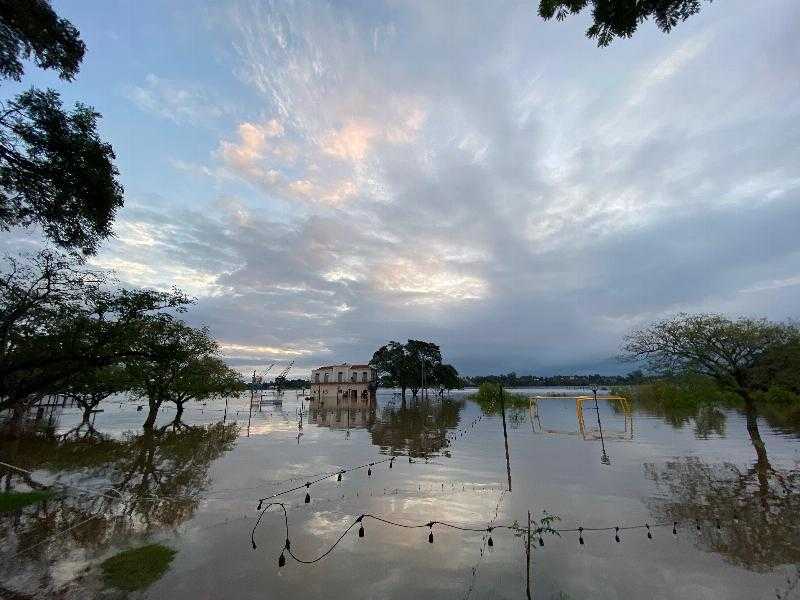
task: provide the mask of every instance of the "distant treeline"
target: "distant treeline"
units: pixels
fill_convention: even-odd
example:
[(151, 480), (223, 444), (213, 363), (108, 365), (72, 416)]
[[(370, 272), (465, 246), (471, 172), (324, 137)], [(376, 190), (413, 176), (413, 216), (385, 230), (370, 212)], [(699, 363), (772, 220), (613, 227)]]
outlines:
[(578, 375), (559, 375), (551, 376), (517, 375), (514, 371), (503, 375), (467, 376), (462, 377), (465, 386), (479, 386), (484, 383), (497, 383), (509, 388), (514, 387), (568, 386), (579, 386), (583, 387), (592, 385), (607, 386), (636, 385), (648, 380), (641, 370), (636, 370), (624, 375), (602, 375), (598, 374)]

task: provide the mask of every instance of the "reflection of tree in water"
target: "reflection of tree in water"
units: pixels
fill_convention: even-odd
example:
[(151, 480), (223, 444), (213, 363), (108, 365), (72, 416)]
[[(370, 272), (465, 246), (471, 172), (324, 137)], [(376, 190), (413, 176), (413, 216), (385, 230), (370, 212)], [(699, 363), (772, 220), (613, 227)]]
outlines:
[[(726, 424), (727, 418), (724, 412), (712, 404), (681, 403), (666, 404), (659, 401), (650, 401), (646, 399), (637, 399), (635, 407), (644, 410), (647, 414), (661, 418), (668, 424), (677, 429), (681, 429), (693, 422), (695, 437), (706, 440), (710, 435), (724, 436), (726, 431)], [(622, 413), (622, 405), (611, 403), (612, 410), (616, 413)]]
[[(723, 555), (733, 562), (757, 570), (767, 570), (776, 566), (800, 562), (800, 482), (800, 469), (777, 469), (772, 466), (759, 430), (758, 416), (755, 405), (743, 408), (747, 433), (755, 454), (755, 463), (745, 471), (732, 464), (710, 465), (693, 458), (668, 463), (660, 470), (651, 464), (644, 465), (646, 472), (666, 494), (666, 498), (658, 504), (658, 510), (672, 520), (689, 522), (722, 519), (727, 525), (719, 530), (714, 527), (702, 527), (699, 538), (702, 544)], [(712, 407), (699, 407), (717, 413), (703, 418), (695, 416), (695, 428), (725, 432), (725, 414)]]
[(370, 429), (373, 444), (380, 446), (382, 451), (403, 452), (415, 457), (425, 457), (440, 452), (450, 444), (446, 432), (458, 425), (463, 404), (446, 399), (439, 401), (413, 401), (408, 405), (404, 400), (399, 406), (391, 405), (383, 408), (379, 418)]
[[(744, 472), (732, 464), (714, 465), (704, 463), (694, 456), (680, 461), (669, 462), (661, 469), (652, 464), (645, 464), (645, 474), (656, 482), (664, 497), (656, 501), (655, 509), (668, 519), (683, 522), (687, 528), (699, 520), (703, 524), (698, 538), (700, 545), (721, 554), (733, 563), (764, 572), (780, 565), (800, 563), (800, 470), (777, 470), (759, 463)], [(715, 528), (717, 518), (721, 520), (722, 528)]]
[[(13, 554), (94, 516), (92, 520), (47, 544), (43, 544), (25, 553), (25, 560), (63, 555), (73, 548), (94, 549), (117, 543), (132, 535), (143, 534), (162, 527), (175, 527), (192, 515), (208, 482), (208, 469), (212, 461), (232, 448), (238, 434), (236, 425), (219, 423), (204, 427), (181, 427), (138, 435), (131, 435), (119, 440), (103, 437), (59, 439), (51, 434), (24, 437), (3, 447), (2, 460), (29, 470), (44, 469), (60, 473), (63, 483), (77, 483), (68, 474), (80, 474), (81, 487), (91, 488), (96, 493), (83, 493), (74, 489), (58, 492), (49, 499), (16, 513), (5, 515), (0, 519), (0, 535), (5, 541), (0, 556)], [(11, 471), (0, 471), (5, 489), (11, 489), (14, 478), (36, 484), (30, 478)]]

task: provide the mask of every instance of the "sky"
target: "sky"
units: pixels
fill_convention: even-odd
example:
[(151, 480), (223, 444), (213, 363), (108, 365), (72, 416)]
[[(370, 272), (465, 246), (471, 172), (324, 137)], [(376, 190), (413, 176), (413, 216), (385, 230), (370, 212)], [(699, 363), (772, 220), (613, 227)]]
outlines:
[[(466, 374), (624, 372), (631, 367), (616, 360), (623, 337), (632, 329), (680, 312), (711, 311), (781, 320), (800, 316), (800, 3), (791, 0), (713, 2), (667, 36), (646, 22), (633, 37), (600, 49), (585, 36), (589, 15), (545, 22), (537, 16), (537, 2), (371, 1), (93, 2), (58, 0), (52, 6), (79, 29), (89, 51), (73, 83), (30, 67), (20, 87), (52, 86), (69, 102), (84, 101), (102, 113), (101, 133), (114, 147), (126, 199), (110, 238), (90, 263), (113, 271), (127, 285), (161, 288), (177, 285), (198, 298), (186, 320), (210, 327), (229, 363), (242, 371), (295, 360), (294, 376), (325, 362), (364, 362), (387, 340), (425, 339), (440, 343), (445, 359)], [(34, 234), (7, 234), (3, 245), (25, 250), (38, 244)]]

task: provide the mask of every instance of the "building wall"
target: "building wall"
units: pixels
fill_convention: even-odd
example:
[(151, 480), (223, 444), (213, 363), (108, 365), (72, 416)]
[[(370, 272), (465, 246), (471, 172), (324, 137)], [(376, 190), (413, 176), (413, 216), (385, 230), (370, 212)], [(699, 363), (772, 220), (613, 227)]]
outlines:
[(311, 398), (329, 408), (340, 406), (345, 403), (367, 405), (376, 398), (377, 379), (375, 370), (366, 365), (360, 365), (340, 364), (327, 366), (312, 370), (311, 375)]

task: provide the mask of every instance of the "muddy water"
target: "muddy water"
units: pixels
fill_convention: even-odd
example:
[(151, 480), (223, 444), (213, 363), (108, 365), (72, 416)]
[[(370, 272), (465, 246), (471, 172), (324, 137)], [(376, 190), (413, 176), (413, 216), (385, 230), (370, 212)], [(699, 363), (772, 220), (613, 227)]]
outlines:
[[(534, 598), (776, 598), (798, 593), (800, 479), (798, 438), (792, 433), (758, 422), (767, 457), (757, 455), (743, 418), (733, 410), (688, 416), (657, 415), (602, 399), (577, 410), (574, 398), (550, 398), (507, 411), (508, 463), (500, 413), (485, 413), (462, 392), (448, 399), (406, 403), (381, 389), (376, 405), (319, 410), (288, 393), (281, 407), (265, 405), (250, 412), (247, 397), (186, 408), (183, 424), (171, 428), (169, 410), (160, 415), (164, 431), (147, 437), (139, 427), (145, 415), (124, 398), (107, 404), (88, 434), (85, 428), (58, 440), (75, 426), (80, 416), (68, 407), (52, 415), (53, 436), (3, 444), (3, 460), (30, 470), (31, 475), (4, 475), (2, 483), (20, 490), (38, 483), (61, 485), (58, 496), (0, 519), (2, 588), (40, 598), (59, 592), (68, 597), (117, 596), (102, 588), (96, 564), (120, 549), (156, 540), (179, 551), (167, 574), (140, 596), (156, 598), (524, 598), (526, 585), (525, 535), (512, 530), (496, 529), (489, 548), (486, 533), (433, 526), (434, 542), (429, 544), (430, 528), (400, 528), (365, 518), (363, 539), (354, 527), (325, 559), (308, 566), (289, 558), (283, 568), (277, 567), (285, 536), (283, 513), (277, 508), (266, 512), (255, 535), (256, 550), (249, 541), (259, 499), (299, 485), (301, 489), (278, 497), (287, 510), (292, 552), (307, 561), (325, 552), (360, 514), (370, 513), (401, 524), (444, 522), (472, 528), (526, 523), (529, 509), (534, 522), (549, 514), (554, 529), (585, 529), (582, 536), (573, 531), (533, 538), (529, 583)], [(386, 462), (354, 471), (305, 487), (321, 473), (379, 461), (396, 454), (391, 470)], [(621, 526), (619, 544), (614, 532), (591, 529)], [(650, 523), (652, 539), (645, 528), (623, 529)]]

